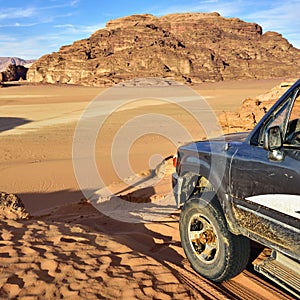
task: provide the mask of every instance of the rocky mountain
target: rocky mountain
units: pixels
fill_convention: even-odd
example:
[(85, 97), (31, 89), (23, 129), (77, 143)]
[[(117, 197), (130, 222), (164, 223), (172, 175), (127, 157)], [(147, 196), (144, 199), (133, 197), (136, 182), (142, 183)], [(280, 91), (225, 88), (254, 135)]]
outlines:
[(42, 57), (31, 66), (27, 74), (28, 81), (33, 82), (61, 83), (91, 85), (110, 85), (129, 79), (144, 77), (157, 77), (171, 78), (182, 82), (193, 83), (199, 83), (205, 81), (217, 81), (233, 79), (260, 78), (266, 78), (286, 76), (292, 74), (296, 76), (300, 75), (300, 50), (295, 48), (284, 38), (276, 32), (269, 32), (263, 33), (261, 26), (254, 23), (248, 23), (236, 18), (223, 18), (217, 13), (186, 13), (167, 15), (159, 18), (149, 14), (135, 15), (114, 20), (108, 22), (105, 29), (100, 29), (86, 39), (75, 42), (71, 45), (61, 47), (59, 51)]
[(26, 60), (16, 57), (0, 57), (0, 72), (5, 71), (9, 65), (22, 66), (28, 67), (36, 60)]

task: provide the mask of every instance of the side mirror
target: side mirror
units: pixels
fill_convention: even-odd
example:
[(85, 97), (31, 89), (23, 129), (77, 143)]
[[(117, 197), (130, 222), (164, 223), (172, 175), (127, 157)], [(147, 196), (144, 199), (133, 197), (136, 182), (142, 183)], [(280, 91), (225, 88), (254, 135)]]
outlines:
[(264, 143), (264, 148), (269, 151), (272, 151), (280, 149), (283, 145), (283, 141), (281, 128), (279, 126), (269, 127), (265, 134)]
[(268, 129), (265, 133), (264, 144), (264, 149), (268, 150), (269, 152), (268, 158), (271, 160), (276, 161), (281, 161), (284, 159), (284, 155), (282, 151), (280, 151), (280, 149), (283, 145), (283, 140), (281, 128), (279, 126), (269, 127)]

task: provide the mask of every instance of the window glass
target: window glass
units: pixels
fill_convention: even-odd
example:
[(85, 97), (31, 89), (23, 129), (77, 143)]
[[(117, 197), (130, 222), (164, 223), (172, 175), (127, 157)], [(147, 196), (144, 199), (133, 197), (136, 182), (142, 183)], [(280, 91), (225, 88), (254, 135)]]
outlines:
[(284, 130), (284, 121), (286, 120), (289, 109), (289, 101), (287, 101), (276, 113), (274, 117), (272, 118), (268, 124), (267, 128), (273, 127), (275, 126), (279, 126), (283, 132)]
[(291, 112), (290, 119), (291, 120), (300, 119), (300, 92), (298, 91), (293, 107)]
[(300, 144), (300, 92), (298, 91), (296, 95), (296, 98), (293, 105), (289, 119), (287, 131), (285, 141), (286, 144), (295, 145), (299, 146)]
[(279, 126), (280, 127), (282, 132), (284, 132), (284, 129), (286, 122), (289, 110), (289, 104), (291, 100), (291, 96), (290, 96), (281, 105), (270, 117), (265, 126), (262, 127), (260, 132), (259, 143), (261, 145), (263, 145), (264, 139), (264, 133), (270, 128), (275, 126)]

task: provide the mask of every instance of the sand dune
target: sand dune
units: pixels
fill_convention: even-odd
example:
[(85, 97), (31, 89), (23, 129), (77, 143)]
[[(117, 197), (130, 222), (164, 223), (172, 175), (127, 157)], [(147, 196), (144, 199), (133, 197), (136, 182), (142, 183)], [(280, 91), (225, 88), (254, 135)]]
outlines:
[[(32, 217), (27, 220), (0, 220), (0, 299), (273, 299), (292, 299), (288, 295), (256, 275), (250, 265), (242, 274), (224, 284), (214, 284), (196, 274), (190, 267), (181, 247), (178, 229), (179, 211), (173, 205), (171, 210), (164, 213), (162, 218), (146, 223), (130, 223), (120, 219), (110, 216), (92, 205), (93, 198), (88, 200), (79, 188), (72, 164), (72, 142), (77, 119), (81, 111), (101, 90), (96, 88), (22, 85), (0, 89), (1, 114), (0, 119), (1, 142), (0, 155), (0, 190), (19, 194)], [(175, 109), (165, 106), (148, 105), (119, 112), (108, 120), (95, 149), (96, 163), (106, 185), (115, 195), (128, 202), (141, 205), (157, 203), (171, 196), (170, 178), (171, 168), (155, 182), (128, 188), (128, 182), (121, 180), (115, 172), (110, 158), (112, 137), (127, 120), (147, 111), (165, 113), (190, 126), (193, 138), (203, 137), (188, 116), (180, 116)], [(198, 87), (216, 113), (238, 107), (244, 98), (254, 96), (270, 89), (280, 80), (208, 84)], [(175, 146), (162, 137), (150, 135), (138, 139), (131, 148), (130, 157), (133, 170), (140, 180), (149, 179), (149, 163), (151, 156), (158, 151), (164, 157), (174, 153)]]
[(55, 208), (47, 215), (36, 217), (27, 221), (1, 220), (0, 259), (1, 263), (0, 282), (1, 287), (0, 294), (1, 299), (18, 297), (18, 299), (57, 299), (61, 298), (80, 299), (288, 299), (287, 295), (247, 271), (230, 281), (222, 284), (214, 284), (198, 276), (190, 267), (183, 254), (178, 234), (178, 214), (173, 214), (173, 220), (148, 224), (130, 224), (116, 221), (102, 214), (91, 205), (85, 201)]

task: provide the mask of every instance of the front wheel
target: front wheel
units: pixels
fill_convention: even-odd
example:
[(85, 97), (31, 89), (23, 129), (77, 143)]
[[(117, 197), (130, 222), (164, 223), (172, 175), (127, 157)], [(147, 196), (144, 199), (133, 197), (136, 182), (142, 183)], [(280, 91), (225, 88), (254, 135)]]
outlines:
[(248, 262), (250, 254), (250, 243), (249, 239), (243, 236), (238, 236), (231, 233), (228, 229), (227, 224), (220, 205), (216, 196), (209, 201), (199, 196), (195, 196), (185, 203), (180, 216), (179, 226), (182, 246), (189, 261), (196, 272), (209, 279), (216, 282), (221, 282), (229, 279), (237, 275), (244, 270)]

